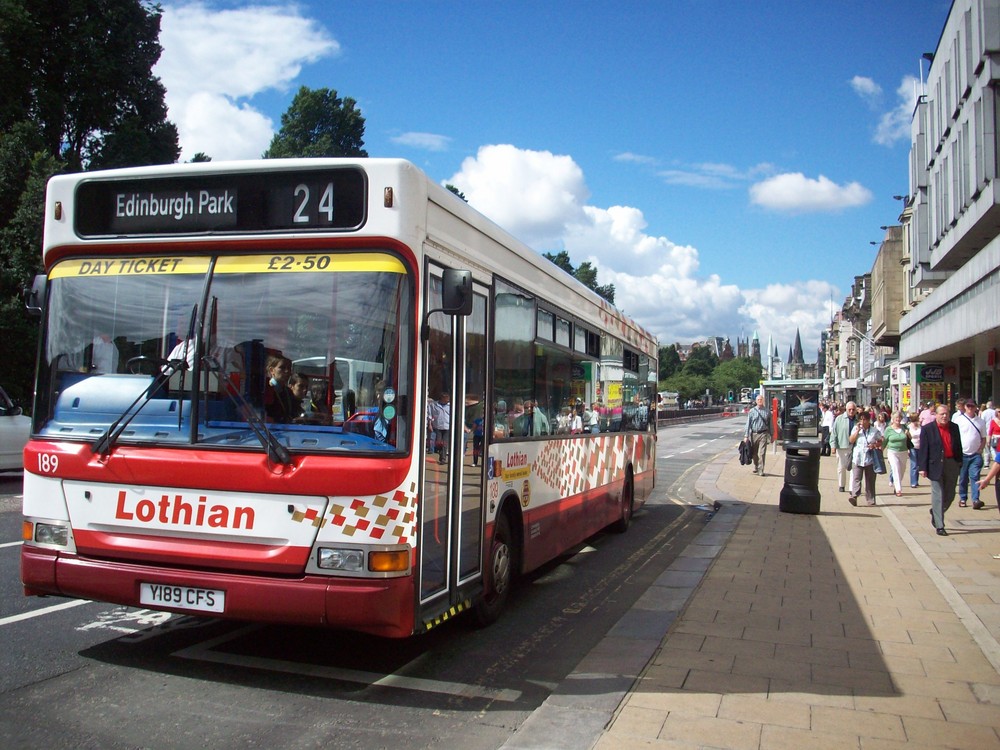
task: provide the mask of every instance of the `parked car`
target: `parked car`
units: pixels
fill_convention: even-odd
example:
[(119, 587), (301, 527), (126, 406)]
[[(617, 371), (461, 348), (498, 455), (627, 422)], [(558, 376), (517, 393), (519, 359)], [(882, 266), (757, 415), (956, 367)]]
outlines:
[(6, 392), (0, 386), (0, 471), (23, 470), (23, 449), (29, 437), (30, 431), (30, 418), (22, 413), (22, 409), (13, 403)]

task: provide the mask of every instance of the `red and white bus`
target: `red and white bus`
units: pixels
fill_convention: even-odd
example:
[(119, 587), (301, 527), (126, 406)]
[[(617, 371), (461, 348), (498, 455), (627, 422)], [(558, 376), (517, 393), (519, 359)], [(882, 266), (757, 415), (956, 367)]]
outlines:
[[(654, 485), (655, 437), (650, 404), (656, 384), (656, 342), (650, 334), (403, 160), (325, 159), (171, 165), (57, 176), (47, 186), (42, 276), (36, 279), (29, 306), (43, 314), (32, 436), (25, 453), (22, 579), (27, 595), (61, 595), (181, 613), (353, 629), (394, 638), (422, 632), (469, 608), (485, 623), (498, 617), (516, 574), (536, 568), (610, 525), (623, 530)], [(427, 419), (442, 410), (452, 429)], [(293, 391), (287, 373), (309, 379)]]

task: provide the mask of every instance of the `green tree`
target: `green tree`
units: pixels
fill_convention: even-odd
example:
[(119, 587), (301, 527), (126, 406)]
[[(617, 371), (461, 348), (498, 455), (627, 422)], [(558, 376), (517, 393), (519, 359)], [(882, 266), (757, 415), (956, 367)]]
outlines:
[(683, 403), (689, 399), (699, 399), (703, 397), (705, 392), (709, 387), (710, 381), (709, 377), (681, 371), (661, 381), (661, 390), (673, 391), (679, 393), (679, 402)]
[(731, 390), (737, 399), (742, 388), (753, 388), (759, 385), (761, 374), (760, 366), (756, 361), (746, 357), (743, 357), (720, 363), (714, 370), (711, 377), (713, 391), (718, 394), (727, 394)]
[(26, 404), (30, 396), (37, 337), (37, 320), (25, 318), (20, 291), (41, 268), (40, 254), (45, 182), (57, 172), (177, 161), (179, 151), (176, 128), (167, 121), (163, 85), (150, 72), (162, 52), (158, 40), (161, 13), (159, 7), (143, 0), (0, 0), (0, 255), (0, 357), (4, 363), (4, 387)]
[(611, 304), (615, 303), (615, 288), (613, 284), (597, 285), (597, 269), (589, 262), (585, 261), (578, 267), (574, 268), (567, 251), (563, 250), (558, 253), (542, 253), (542, 256), (549, 260), (603, 298)]
[(445, 188), (454, 194), (462, 200), (468, 202), (466, 197), (463, 192), (458, 189), (455, 185), (449, 183), (445, 185)]
[(336, 90), (324, 88), (314, 90), (304, 86), (299, 89), (287, 111), (281, 116), (281, 129), (274, 135), (269, 148), (263, 153), (263, 158), (328, 157), (368, 157), (364, 147), (365, 119), (356, 107), (356, 101), (351, 98), (340, 98)]
[[(659, 369), (658, 377), (662, 380), (670, 377), (683, 367), (681, 361), (676, 345), (672, 345), (666, 346), (661, 346), (658, 351)], [(664, 387), (659, 390), (670, 390)]]
[(571, 276), (575, 276), (575, 271), (567, 251), (563, 250), (556, 254), (548, 253), (542, 253), (543, 257), (556, 265)]
[(9, 220), (0, 228), (0, 261), (3, 265), (3, 271), (0, 275), (0, 318), (4, 332), (0, 339), (0, 360), (4, 363), (3, 384), (13, 398), (29, 408), (38, 338), (38, 320), (28, 317), (24, 307), (22, 295), (24, 287), (39, 270), (45, 187), (48, 177), (60, 169), (52, 156), (39, 152), (31, 161), (22, 192)]
[(684, 373), (707, 377), (711, 376), (715, 368), (719, 363), (718, 357), (712, 351), (709, 347), (701, 346), (691, 348), (683, 367)]
[(5, 81), (0, 112), (0, 130), (5, 132), (20, 122), (31, 122), (37, 130), (44, 152), (58, 159), (70, 172), (88, 168), (175, 162), (179, 154), (176, 128), (166, 120), (163, 85), (150, 72), (162, 52), (158, 39), (161, 14), (160, 7), (138, 0), (0, 0), (0, 80)]

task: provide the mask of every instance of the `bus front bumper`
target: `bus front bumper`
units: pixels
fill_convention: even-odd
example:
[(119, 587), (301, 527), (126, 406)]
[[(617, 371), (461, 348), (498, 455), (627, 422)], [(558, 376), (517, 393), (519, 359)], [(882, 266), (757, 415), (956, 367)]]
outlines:
[[(21, 577), (26, 595), (56, 595), (187, 614), (250, 621), (340, 628), (370, 633), (384, 637), (406, 637), (414, 632), (414, 593), (412, 576), (381, 579), (330, 578), (313, 575), (283, 578), (161, 567), (90, 559), (26, 545), (21, 549)], [(224, 611), (201, 610), (191, 607), (155, 606), (139, 601), (142, 584), (224, 593)]]

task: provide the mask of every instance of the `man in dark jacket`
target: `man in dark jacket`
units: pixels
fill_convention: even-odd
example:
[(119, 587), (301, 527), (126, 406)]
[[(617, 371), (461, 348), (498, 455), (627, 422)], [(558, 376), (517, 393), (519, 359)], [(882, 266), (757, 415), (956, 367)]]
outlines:
[(917, 464), (921, 475), (929, 479), (931, 483), (931, 511), (932, 523), (940, 536), (947, 536), (944, 526), (944, 515), (953, 502), (955, 497), (958, 477), (962, 466), (962, 449), (961, 434), (957, 425), (951, 422), (947, 407), (939, 404), (935, 413), (935, 421), (921, 427), (920, 445), (917, 455)]

